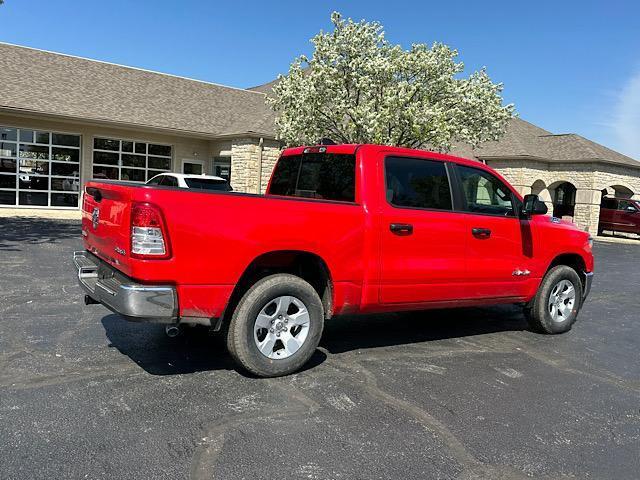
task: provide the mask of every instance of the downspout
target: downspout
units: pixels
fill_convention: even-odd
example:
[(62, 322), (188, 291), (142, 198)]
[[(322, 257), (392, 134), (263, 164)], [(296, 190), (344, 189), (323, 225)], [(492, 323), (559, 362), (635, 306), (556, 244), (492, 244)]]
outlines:
[(258, 171), (257, 194), (261, 194), (262, 173), (263, 159), (263, 148), (264, 138), (260, 137), (259, 143), (258, 164)]

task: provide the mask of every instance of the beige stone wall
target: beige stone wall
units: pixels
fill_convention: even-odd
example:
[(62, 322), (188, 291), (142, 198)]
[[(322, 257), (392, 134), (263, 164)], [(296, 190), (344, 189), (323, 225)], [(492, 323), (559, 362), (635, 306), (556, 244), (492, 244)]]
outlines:
[(490, 160), (486, 163), (503, 175), (522, 195), (530, 193), (533, 185), (544, 184), (544, 189), (539, 194), (551, 211), (552, 192), (561, 182), (569, 182), (577, 188), (573, 221), (580, 227), (593, 234), (597, 233), (601, 196), (602, 189), (620, 185), (629, 189), (634, 193), (634, 198), (640, 198), (640, 169), (628, 167), (591, 162), (577, 163), (550, 163), (533, 160)]
[(231, 184), (235, 191), (251, 193), (264, 193), (268, 184), (273, 168), (280, 154), (281, 150), (279, 143), (274, 141), (265, 140), (260, 147), (260, 140), (256, 138), (247, 138), (232, 140), (231, 149), (232, 166), (231, 171)]
[(259, 149), (258, 140), (250, 138), (232, 140), (231, 151), (231, 185), (235, 191), (250, 193), (258, 193), (258, 180), (257, 176), (259, 155)]
[(578, 189), (596, 189), (594, 173), (594, 164), (590, 163), (550, 163), (533, 160), (490, 160), (486, 163), (496, 170), (518, 189), (530, 194), (530, 188), (536, 180), (542, 180), (547, 187), (555, 183), (560, 183), (566, 181), (571, 183)]
[(281, 153), (282, 149), (279, 143), (274, 141), (265, 141), (263, 147), (262, 158), (261, 181), (261, 193), (265, 192), (269, 182), (275, 164)]
[(613, 165), (605, 167), (606, 169), (599, 167), (595, 174), (595, 187), (600, 190), (605, 189), (611, 192), (612, 187), (617, 186), (625, 187), (633, 192), (633, 198), (640, 199), (640, 169), (635, 169), (628, 167)]

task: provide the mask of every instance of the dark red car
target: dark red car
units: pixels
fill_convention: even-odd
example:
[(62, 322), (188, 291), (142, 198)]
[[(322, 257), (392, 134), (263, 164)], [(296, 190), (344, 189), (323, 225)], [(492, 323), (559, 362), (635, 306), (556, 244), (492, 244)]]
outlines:
[(604, 230), (619, 232), (632, 233), (640, 235), (640, 201), (636, 200), (620, 198), (603, 197), (601, 204), (598, 231), (599, 235)]

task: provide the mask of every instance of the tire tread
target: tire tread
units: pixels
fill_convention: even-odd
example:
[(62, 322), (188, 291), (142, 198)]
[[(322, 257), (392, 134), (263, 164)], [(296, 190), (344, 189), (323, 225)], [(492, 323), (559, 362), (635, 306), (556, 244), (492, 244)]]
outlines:
[[(582, 284), (578, 274), (572, 267), (565, 265), (557, 265), (549, 270), (543, 279), (533, 300), (529, 306), (525, 307), (524, 312), (526, 318), (532, 330), (540, 333), (553, 334), (562, 333), (570, 330), (577, 319), (581, 307), (582, 299)], [(574, 308), (575, 313), (569, 322), (564, 323), (554, 323), (547, 311), (547, 300), (550, 292), (550, 288), (562, 279), (568, 279), (573, 283), (576, 290), (576, 302)]]
[[(245, 292), (235, 309), (229, 323), (227, 334), (227, 349), (234, 360), (247, 371), (254, 375), (261, 377), (273, 377), (285, 375), (298, 370), (308, 361), (318, 344), (322, 334), (324, 314), (321, 300), (314, 288), (307, 282), (301, 278), (294, 275), (281, 273), (268, 276), (261, 279)], [(311, 315), (315, 309), (315, 316), (311, 320), (320, 323), (319, 327), (309, 334), (305, 343), (301, 348), (308, 350), (307, 354), (299, 355), (295, 354), (290, 358), (282, 360), (270, 360), (266, 362), (261, 358), (256, 356), (255, 346), (247, 342), (247, 325), (250, 321), (249, 311), (264, 294), (275, 288), (281, 288), (284, 284), (290, 289), (302, 292), (311, 299), (310, 306), (308, 299), (305, 304)]]

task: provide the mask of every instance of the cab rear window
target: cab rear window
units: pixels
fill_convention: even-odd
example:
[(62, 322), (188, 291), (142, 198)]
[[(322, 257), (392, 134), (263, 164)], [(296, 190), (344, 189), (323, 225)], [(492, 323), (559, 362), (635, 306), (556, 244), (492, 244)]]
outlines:
[(281, 157), (274, 171), (269, 193), (275, 195), (349, 202), (355, 202), (355, 155), (345, 154), (317, 153), (310, 153), (306, 154)]

